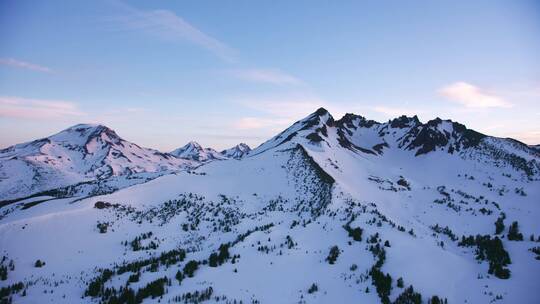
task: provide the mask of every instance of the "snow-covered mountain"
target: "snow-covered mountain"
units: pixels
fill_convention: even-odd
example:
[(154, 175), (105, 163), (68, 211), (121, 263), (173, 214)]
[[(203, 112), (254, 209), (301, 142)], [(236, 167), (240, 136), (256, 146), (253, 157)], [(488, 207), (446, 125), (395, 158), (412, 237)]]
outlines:
[(151, 149), (141, 147), (133, 143), (123, 140), (112, 130), (102, 125), (80, 124), (69, 128), (49, 137), (9, 147), (0, 151), (0, 200), (23, 197), (36, 193), (68, 186), (99, 180), (111, 180), (118, 177), (135, 179), (141, 177), (147, 178), (160, 175), (167, 172), (173, 172), (197, 165), (193, 161), (180, 158)]
[(241, 143), (231, 148), (227, 149), (226, 149), (220, 152), (222, 155), (228, 158), (240, 159), (248, 154), (251, 150), (251, 149), (248, 145), (244, 143)]
[(199, 162), (207, 162), (215, 160), (223, 160), (228, 157), (225, 157), (215, 150), (211, 148), (203, 148), (201, 145), (194, 141), (191, 141), (185, 145), (169, 153), (172, 155), (180, 158), (193, 160)]
[(400, 117), (381, 124), (350, 113), (336, 121), (325, 109), (319, 109), (261, 145), (239, 160), (211, 162), (193, 169), (163, 176), (107, 194), (85, 197), (35, 197), (13, 203), (0, 209), (0, 246), (3, 252), (0, 275), (5, 274), (3, 297), (17, 303), (55, 302), (118, 303), (350, 303), (540, 303), (540, 294), (536, 291), (540, 276), (540, 155), (537, 151), (515, 140), (486, 136), (449, 120), (435, 119), (422, 124), (416, 117)]

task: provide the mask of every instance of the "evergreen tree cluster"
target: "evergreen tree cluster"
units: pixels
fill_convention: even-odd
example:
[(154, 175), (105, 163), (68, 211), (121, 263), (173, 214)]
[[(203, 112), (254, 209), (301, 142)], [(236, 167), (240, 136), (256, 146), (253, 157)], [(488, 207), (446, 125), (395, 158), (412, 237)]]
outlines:
[[(135, 303), (141, 303), (146, 297), (159, 297), (165, 293), (165, 284), (170, 285), (170, 281), (166, 277), (153, 281), (136, 291), (127, 286), (131, 283), (139, 282), (140, 278), (141, 270), (146, 270), (152, 272), (156, 272), (161, 265), (168, 267), (184, 260), (186, 256), (185, 250), (181, 249), (174, 249), (169, 251), (163, 252), (157, 257), (153, 257), (146, 259), (118, 265), (111, 269), (101, 269), (99, 275), (88, 283), (84, 296), (99, 297), (102, 303), (112, 304)], [(120, 275), (127, 272), (132, 272), (126, 283), (126, 287), (122, 286), (118, 291), (115, 287), (105, 288), (105, 283), (111, 279), (115, 275)]]
[(536, 255), (535, 259), (538, 260), (540, 260), (540, 247), (537, 246), (537, 247), (530, 248), (529, 250), (534, 253), (536, 254)]
[(435, 226), (431, 226), (431, 229), (437, 233), (441, 233), (446, 235), (453, 241), (457, 241), (458, 239), (458, 238), (448, 226), (443, 227), (445, 228), (439, 226), (437, 223)]
[(390, 302), (389, 296), (392, 288), (392, 279), (390, 274), (384, 274), (381, 270), (386, 258), (386, 253), (384, 247), (379, 245), (381, 244), (378, 241), (378, 233), (371, 236), (368, 242), (376, 244), (374, 245), (370, 245), (369, 249), (377, 260), (375, 264), (372, 267), (369, 273), (372, 279), (372, 283), (375, 287), (377, 293), (383, 304), (389, 304)]
[(238, 243), (244, 241), (246, 237), (247, 237), (254, 232), (259, 231), (265, 231), (269, 229), (274, 226), (273, 222), (262, 226), (258, 226), (245, 232), (246, 233), (239, 234), (235, 240), (230, 244), (230, 247), (232, 247)]
[(338, 246), (334, 245), (336, 246), (332, 246), (326, 259), (326, 262), (327, 260), (329, 264), (334, 264), (336, 261), (340, 253)]
[(508, 240), (515, 241), (523, 241), (523, 234), (519, 232), (519, 226), (517, 221), (515, 221), (510, 225), (508, 235)]
[(435, 295), (436, 296), (432, 296), (429, 300), (428, 298), (428, 304), (448, 304), (448, 302), (446, 298), (442, 299)]
[(118, 267), (117, 271), (116, 271), (118, 275), (122, 274), (126, 272), (133, 272), (135, 273), (140, 272), (141, 269), (147, 266), (156, 265), (153, 267), (158, 268), (160, 264), (168, 267), (184, 260), (186, 256), (186, 252), (182, 249), (173, 249), (173, 250), (162, 252), (159, 257), (153, 257), (146, 259), (123, 264)]
[(414, 290), (413, 286), (410, 286), (404, 290), (396, 299), (393, 303), (394, 304), (421, 304), (422, 302), (422, 298), (421, 294), (415, 291)]
[(34, 265), (36, 268), (40, 268), (44, 266), (45, 266), (45, 262), (40, 260), (39, 258), (34, 264)]
[(8, 258), (7, 256), (3, 256), (1, 261), (0, 262), (0, 280), (3, 281), (7, 280), (9, 270), (10, 271), (14, 271), (15, 269), (15, 265), (13, 260), (9, 260), (9, 264), (8, 262), (7, 265), (5, 265), (8, 260)]
[(293, 240), (291, 236), (289, 235), (287, 235), (286, 238), (286, 244), (288, 249), (293, 249), (296, 244)]
[(151, 297), (152, 299), (157, 298), (163, 296), (166, 292), (165, 284), (170, 286), (170, 281), (167, 277), (163, 277), (148, 283), (143, 287), (139, 289), (135, 292), (132, 288), (126, 287), (121, 286), (118, 292), (115, 288), (107, 288), (104, 293), (102, 297), (102, 302), (108, 304), (136, 304), (143, 303), (144, 299)]
[(23, 282), (20, 282), (0, 288), (0, 303), (2, 304), (7, 303), (5, 304), (10, 304), (12, 301), (11, 295), (14, 294), (18, 293), (22, 290), (23, 290), (25, 286)]
[(138, 303), (142, 303), (142, 300), (149, 297), (154, 298), (160, 297), (161, 296), (165, 294), (165, 285), (168, 284), (170, 285), (167, 277), (163, 277), (148, 283), (147, 285), (137, 291), (136, 298), (136, 299)]
[(106, 233), (108, 228), (109, 224), (108, 222), (98, 222), (96, 226), (98, 228), (99, 232), (103, 234)]
[(134, 283), (139, 282), (140, 277), (140, 273), (137, 273), (130, 275), (128, 279), (128, 283)]
[(314, 283), (309, 287), (308, 292), (310, 294), (314, 293), (318, 291), (318, 285), (315, 283)]
[(172, 302), (178, 302), (176, 303), (182, 302), (188, 304), (190, 303), (195, 304), (210, 300), (212, 296), (213, 292), (213, 288), (211, 286), (203, 290), (192, 292), (188, 292), (178, 296), (176, 296), (172, 298)]
[(375, 287), (380, 299), (383, 304), (389, 304), (390, 302), (389, 296), (392, 288), (392, 278), (389, 274), (385, 274), (379, 269), (381, 268), (374, 265), (371, 269), (370, 274), (372, 278), (372, 283)]
[(114, 273), (112, 270), (108, 269), (103, 269), (102, 271), (101, 269), (101, 274), (89, 283), (86, 291), (85, 292), (85, 296), (96, 297), (104, 293), (104, 284), (112, 277)]
[(467, 237), (463, 236), (458, 245), (467, 247), (476, 246), (476, 258), (481, 261), (487, 260), (489, 263), (489, 274), (493, 274), (500, 279), (508, 279), (510, 276), (510, 270), (504, 267), (512, 262), (508, 253), (504, 248), (502, 241), (496, 236), (492, 238), (488, 235), (482, 236), (478, 235), (475, 237), (471, 236)]
[[(133, 251), (147, 250), (156, 249), (158, 248), (158, 244), (153, 241), (151, 241), (148, 245), (144, 246), (141, 243), (142, 239), (143, 240), (149, 239), (153, 234), (152, 231), (146, 233), (142, 233), (141, 235), (136, 237), (129, 243)], [(123, 245), (127, 245), (127, 242)]]
[(353, 238), (354, 241), (362, 242), (362, 237), (363, 229), (359, 227), (353, 228), (350, 227), (348, 223), (342, 227), (348, 232), (348, 236)]
[(221, 265), (228, 260), (230, 256), (229, 250), (230, 244), (228, 243), (224, 243), (226, 244), (221, 244), (218, 250), (218, 253), (214, 253), (210, 254), (208, 261), (209, 266), (212, 267), (216, 267)]
[(198, 268), (198, 262), (194, 260), (189, 260), (191, 261), (187, 262), (183, 269), (183, 273), (188, 277), (193, 277), (195, 272)]

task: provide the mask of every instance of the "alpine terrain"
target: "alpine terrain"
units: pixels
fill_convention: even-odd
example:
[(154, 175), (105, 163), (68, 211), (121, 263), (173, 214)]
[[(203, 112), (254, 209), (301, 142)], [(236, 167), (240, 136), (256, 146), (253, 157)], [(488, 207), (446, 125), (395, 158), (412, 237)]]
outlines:
[(350, 113), (336, 120), (323, 107), (252, 150), (244, 144), (219, 152), (192, 142), (169, 153), (143, 148), (120, 138), (113, 130), (101, 125), (77, 125), (49, 137), (0, 150), (0, 303), (393, 303), (540, 303), (540, 150), (516, 140), (485, 135), (450, 120), (434, 119), (424, 123), (416, 117), (401, 117), (382, 123)]

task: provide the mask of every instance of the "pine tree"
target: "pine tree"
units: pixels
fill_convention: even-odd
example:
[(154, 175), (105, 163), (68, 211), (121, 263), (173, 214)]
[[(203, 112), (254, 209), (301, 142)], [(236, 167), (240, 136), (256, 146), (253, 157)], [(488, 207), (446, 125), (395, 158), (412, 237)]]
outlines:
[(504, 219), (505, 217), (503, 212), (500, 217), (496, 220), (495, 225), (495, 234), (501, 234), (504, 230), (505, 226), (504, 223)]
[(340, 253), (338, 246), (335, 246), (331, 247), (328, 257), (326, 259), (329, 263), (330, 264), (334, 264), (336, 261)]
[(517, 221), (514, 221), (509, 228), (508, 236), (508, 240), (517, 241), (523, 241), (523, 237), (522, 233), (519, 232), (519, 226)]
[(402, 277), (398, 278), (397, 282), (397, 286), (398, 288), (402, 288), (404, 287), (404, 283), (402, 278), (400, 278)]
[(208, 265), (211, 267), (217, 267), (218, 265), (218, 255), (215, 253), (211, 253), (208, 260)]
[(175, 276), (175, 277), (178, 281), (180, 285), (184, 277), (183, 273), (179, 270), (178, 270)]

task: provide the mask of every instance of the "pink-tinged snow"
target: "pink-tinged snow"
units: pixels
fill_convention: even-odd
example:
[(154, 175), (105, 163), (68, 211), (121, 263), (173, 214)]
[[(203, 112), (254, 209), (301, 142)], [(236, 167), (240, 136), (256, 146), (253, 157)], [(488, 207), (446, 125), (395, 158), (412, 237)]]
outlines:
[(135, 144), (122, 140), (111, 130), (101, 125), (77, 125), (38, 142), (16, 145), (0, 152), (0, 200), (19, 198), (38, 192), (96, 179), (122, 175), (127, 176), (140, 173), (158, 173), (175, 172), (199, 165), (198, 162), (179, 158), (150, 149), (142, 148)]

